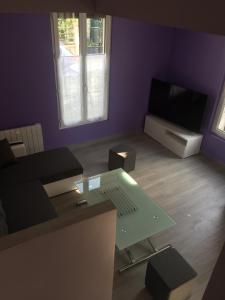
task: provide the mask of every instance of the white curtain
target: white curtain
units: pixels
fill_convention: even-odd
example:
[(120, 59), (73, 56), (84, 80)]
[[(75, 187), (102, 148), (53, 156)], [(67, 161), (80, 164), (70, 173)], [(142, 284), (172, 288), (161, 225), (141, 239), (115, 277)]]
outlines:
[(220, 101), (221, 105), (219, 105), (219, 109), (218, 126), (217, 124), (218, 129), (224, 132), (225, 130), (225, 83), (224, 85)]
[[(74, 29), (74, 35), (71, 43), (64, 44), (64, 38), (59, 39), (58, 24), (58, 17), (64, 18), (68, 16), (54, 14), (54, 23), (55, 35), (54, 37), (56, 49), (57, 71), (58, 79), (59, 101), (61, 127), (68, 127), (83, 124), (94, 121), (107, 119), (108, 109), (108, 94), (109, 72), (110, 32), (111, 34), (111, 18), (107, 15), (106, 20), (105, 47), (104, 53), (88, 54), (86, 45), (87, 41), (87, 30), (86, 26), (87, 22), (86, 14), (79, 14), (79, 30), (76, 22)], [(74, 13), (70, 17), (75, 19)]]
[(87, 56), (86, 65), (87, 63), (87, 120), (91, 121), (99, 119), (104, 118), (105, 112), (105, 94), (106, 72), (106, 54), (91, 54)]
[(60, 80), (60, 92), (61, 120), (64, 126), (70, 126), (76, 123), (80, 123), (82, 120), (82, 78), (81, 74), (82, 70), (81, 63), (81, 56), (64, 56), (62, 53), (62, 49), (60, 46), (60, 56), (58, 62), (58, 68), (60, 77), (59, 82)]

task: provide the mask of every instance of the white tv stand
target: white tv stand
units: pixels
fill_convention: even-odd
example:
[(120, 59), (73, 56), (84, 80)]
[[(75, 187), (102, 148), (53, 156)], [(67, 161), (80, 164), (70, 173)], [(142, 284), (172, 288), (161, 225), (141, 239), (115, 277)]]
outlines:
[(174, 124), (162, 119), (152, 115), (147, 115), (145, 119), (145, 123), (144, 132), (148, 135), (153, 138), (173, 152), (177, 155), (182, 158), (186, 158), (187, 157), (198, 153), (200, 149), (203, 136), (202, 135), (182, 128)]

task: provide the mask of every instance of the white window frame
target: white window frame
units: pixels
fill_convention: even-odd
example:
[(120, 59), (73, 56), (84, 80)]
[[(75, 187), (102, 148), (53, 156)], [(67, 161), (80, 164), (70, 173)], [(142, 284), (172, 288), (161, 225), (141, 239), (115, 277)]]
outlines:
[(220, 121), (225, 107), (225, 82), (223, 85), (222, 91), (220, 97), (219, 103), (217, 108), (216, 111), (212, 128), (212, 131), (217, 135), (225, 139), (225, 131), (223, 131), (218, 128), (219, 126)]
[(104, 31), (105, 39), (105, 45), (106, 65), (105, 85), (105, 89), (104, 112), (104, 116), (101, 118), (93, 120), (87, 120), (87, 89), (86, 66), (87, 47), (86, 44), (86, 18), (88, 18), (87, 13), (80, 13), (78, 19), (79, 17), (79, 24), (80, 46), (80, 54), (83, 60), (82, 68), (83, 84), (83, 117), (81, 122), (68, 125), (64, 125), (61, 116), (63, 108), (62, 107), (62, 102), (60, 98), (60, 84), (59, 79), (58, 60), (60, 53), (57, 22), (58, 13), (51, 13), (51, 24), (53, 52), (54, 63), (57, 100), (58, 114), (59, 125), (59, 129), (65, 129), (73, 127), (76, 127), (88, 124), (95, 123), (108, 120), (109, 112), (108, 114), (109, 106), (109, 92), (110, 70), (110, 64), (111, 42), (111, 30), (112, 18), (108, 15), (104, 16), (105, 20), (105, 33)]

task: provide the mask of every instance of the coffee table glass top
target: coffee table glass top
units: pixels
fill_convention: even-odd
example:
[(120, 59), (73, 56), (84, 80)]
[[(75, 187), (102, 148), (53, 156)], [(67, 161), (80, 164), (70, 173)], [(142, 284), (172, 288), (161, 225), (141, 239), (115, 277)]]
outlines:
[(111, 200), (117, 208), (117, 222), (116, 245), (119, 250), (122, 250), (169, 228), (175, 224), (174, 220), (157, 204), (149, 198), (149, 197), (133, 178), (122, 169), (118, 169), (87, 178), (83, 178), (82, 180), (75, 182), (76, 188), (76, 193), (81, 194), (83, 199), (87, 200), (88, 205), (93, 205), (107, 200)]

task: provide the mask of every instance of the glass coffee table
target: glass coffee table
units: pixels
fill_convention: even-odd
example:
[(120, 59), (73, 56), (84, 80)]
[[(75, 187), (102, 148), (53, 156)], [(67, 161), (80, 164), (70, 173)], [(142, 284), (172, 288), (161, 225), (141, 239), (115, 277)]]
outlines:
[[(117, 209), (116, 246), (118, 251), (125, 250), (129, 258), (130, 263), (120, 268), (120, 271), (127, 269), (143, 261), (148, 259), (153, 255), (163, 250), (156, 250), (150, 240), (151, 237), (169, 228), (175, 224), (174, 220), (158, 205), (153, 201), (149, 197), (131, 176), (122, 169), (117, 169), (96, 176), (85, 178), (79, 181), (75, 182), (75, 194), (78, 196), (74, 198), (77, 204), (87, 201), (87, 205), (94, 205), (104, 201), (111, 200)], [(135, 259), (129, 249), (129, 247), (142, 241), (147, 240), (151, 249), (149, 255)]]

